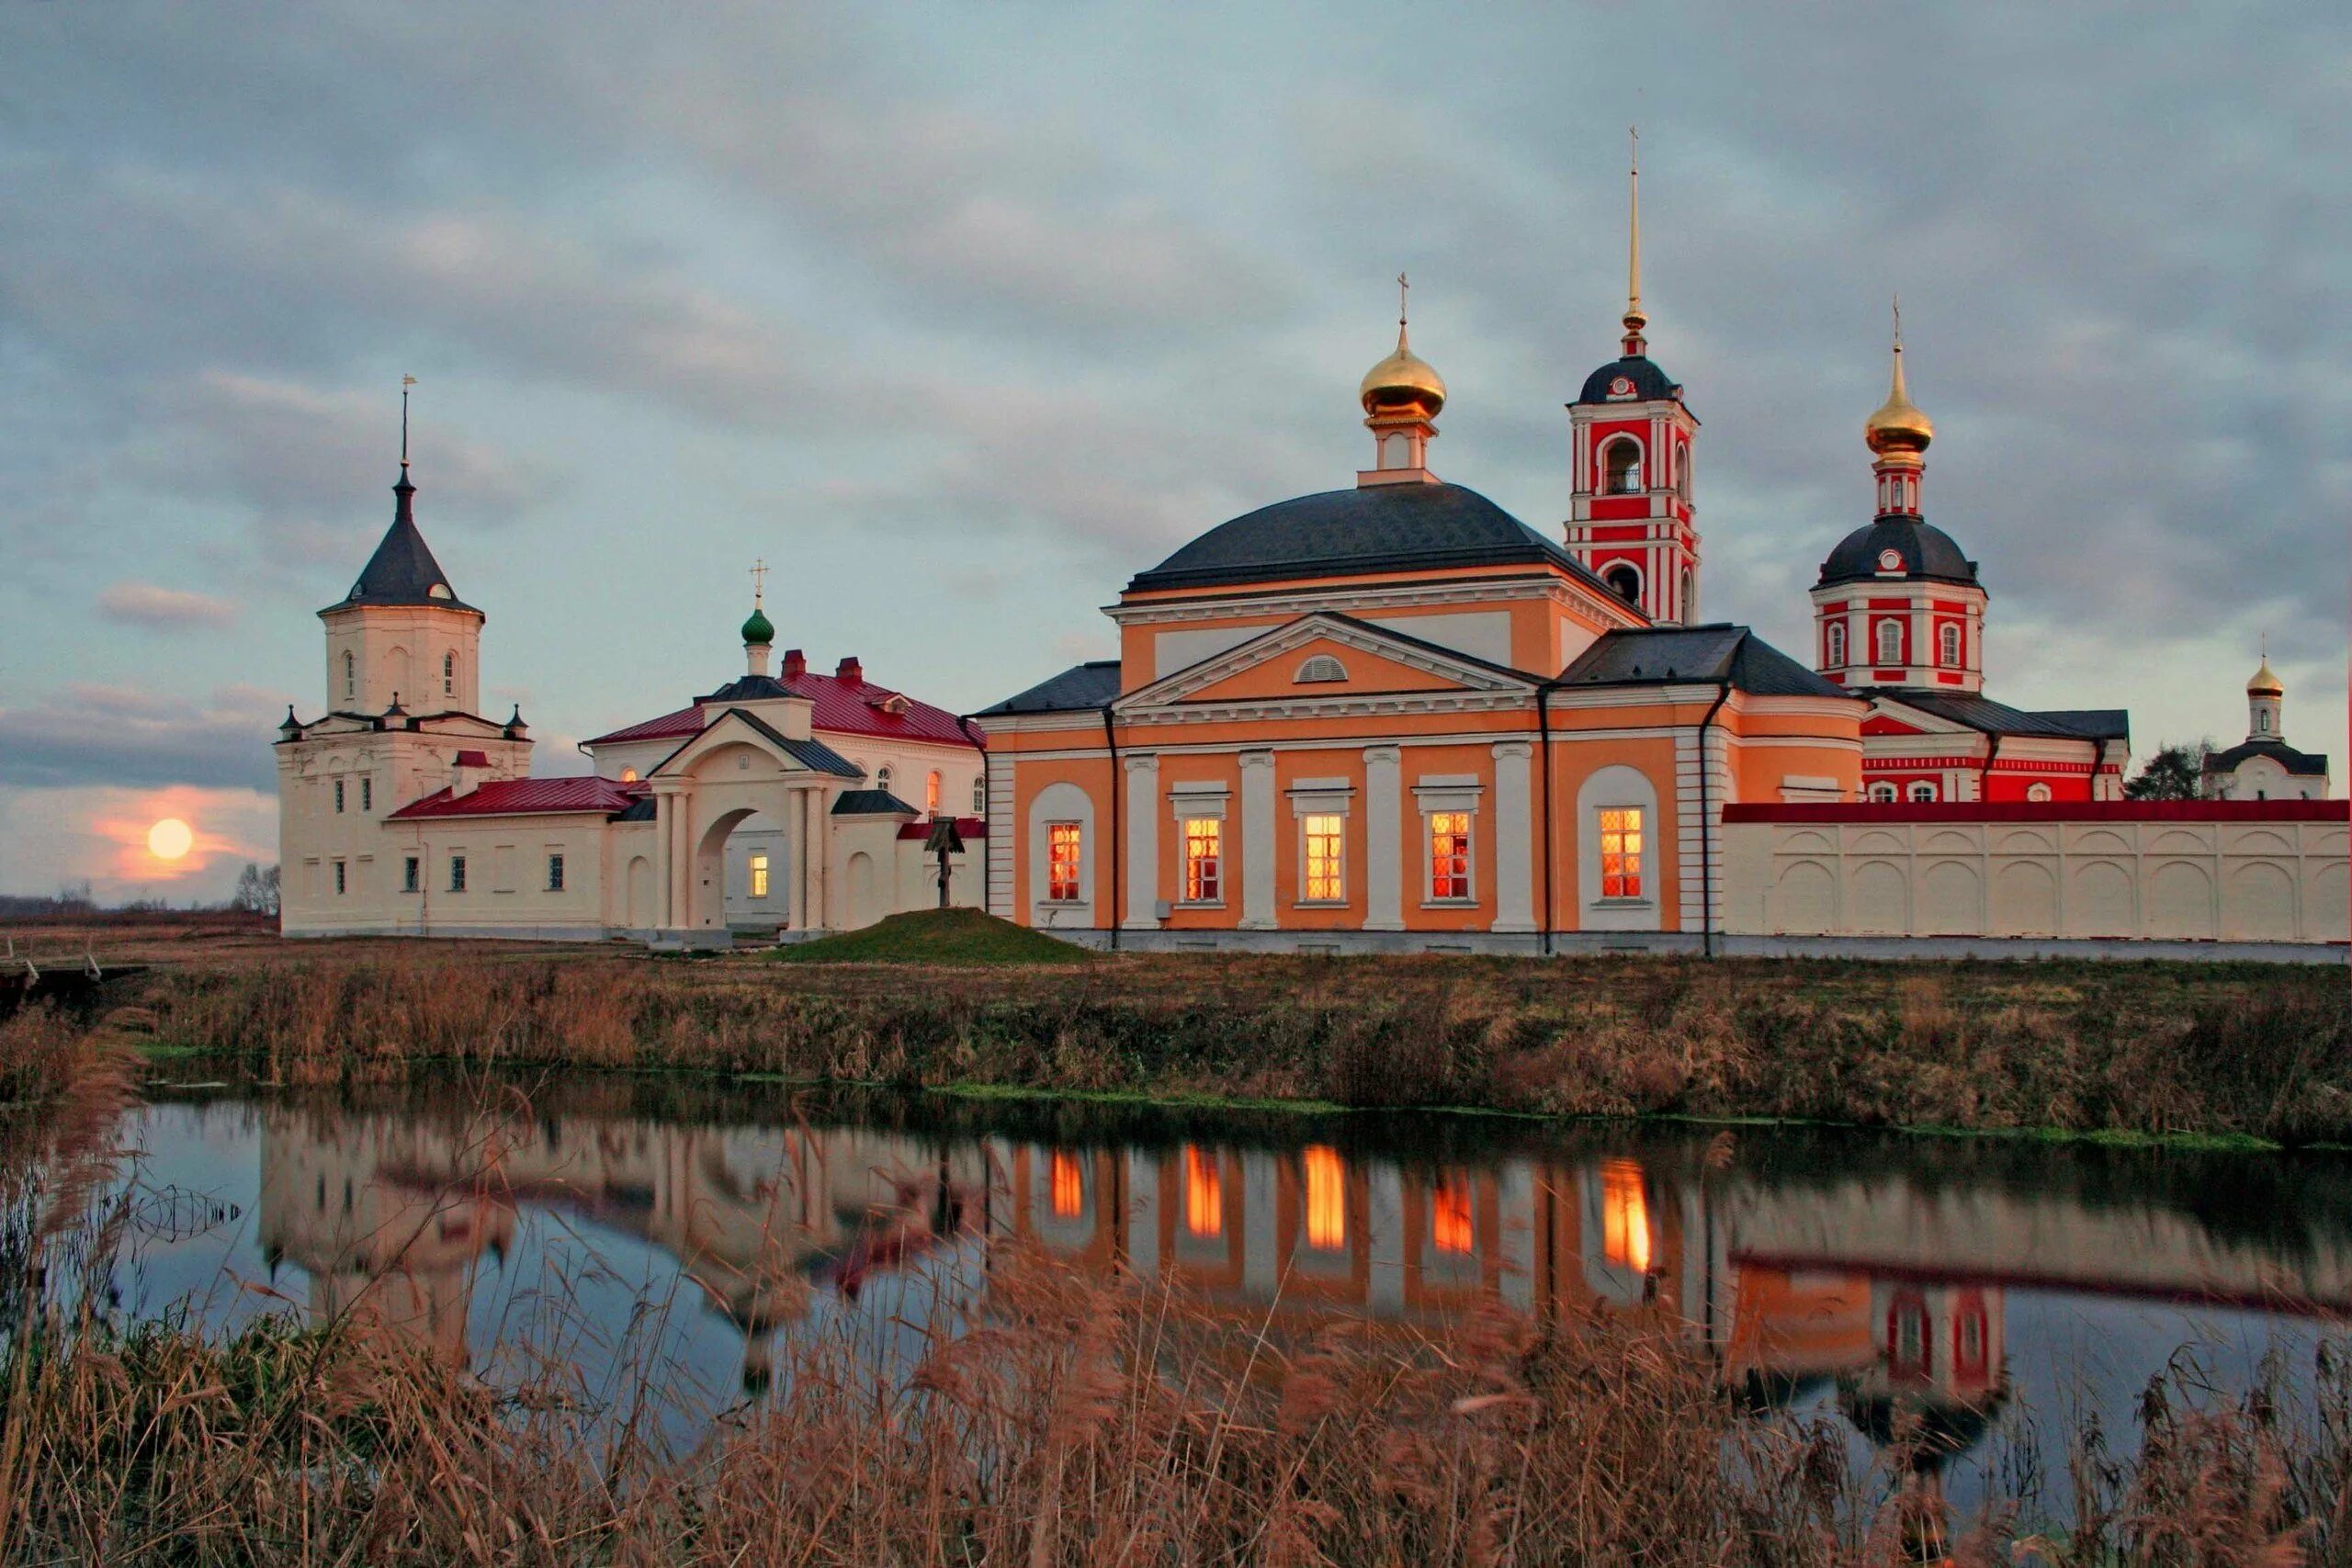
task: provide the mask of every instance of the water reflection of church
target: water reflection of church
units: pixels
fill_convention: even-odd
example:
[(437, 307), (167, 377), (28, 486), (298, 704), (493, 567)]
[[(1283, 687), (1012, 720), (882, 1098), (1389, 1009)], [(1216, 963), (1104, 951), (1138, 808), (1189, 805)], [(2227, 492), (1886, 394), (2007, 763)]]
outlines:
[(520, 1211), (539, 1207), (638, 1238), (665, 1253), (742, 1336), (746, 1384), (763, 1383), (774, 1337), (809, 1317), (820, 1301), (852, 1308), (874, 1283), (982, 1254), (989, 1240), (1023, 1236), (1091, 1268), (1177, 1284), (1287, 1335), (1336, 1310), (1407, 1322), (1439, 1319), (1488, 1295), (1547, 1321), (1589, 1311), (1659, 1310), (1682, 1319), (1744, 1396), (1772, 1405), (1829, 1394), (1864, 1437), (1883, 1444), (1914, 1416), (1925, 1438), (1956, 1451), (1975, 1440), (2006, 1393), (2004, 1297), (2015, 1285), (2158, 1300), (2257, 1303), (2272, 1311), (2352, 1314), (2352, 1245), (2324, 1235), (2290, 1256), (2160, 1208), (2108, 1208), (1997, 1188), (1933, 1188), (1897, 1175), (1827, 1176), (1772, 1186), (1737, 1168), (1710, 1173), (1685, 1156), (1526, 1157), (1464, 1167), (1358, 1156), (1329, 1145), (1278, 1149), (1182, 1142), (1158, 1147), (1066, 1148), (1000, 1137), (947, 1140), (839, 1127), (698, 1127), (618, 1119), (553, 1118), (477, 1130), (375, 1115), (335, 1116), (271, 1112), (262, 1144), (261, 1232), (270, 1259), (303, 1269), (316, 1311), (356, 1311), (424, 1337), (455, 1360), (468, 1357), (467, 1306), (482, 1269), (515, 1246)]

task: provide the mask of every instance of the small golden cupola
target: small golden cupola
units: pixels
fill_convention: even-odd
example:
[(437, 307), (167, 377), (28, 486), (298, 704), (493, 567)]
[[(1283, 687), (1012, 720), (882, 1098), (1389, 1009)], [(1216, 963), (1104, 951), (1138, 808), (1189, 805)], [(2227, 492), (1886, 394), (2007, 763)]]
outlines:
[(2260, 666), (2245, 688), (2249, 695), (2283, 696), (2283, 684), (2267, 663), (2267, 652)]
[(1935, 431), (1928, 416), (1911, 400), (1906, 386), (1898, 299), (1894, 306), (1891, 386), (1887, 400), (1865, 421), (1865, 443), (1875, 455), (1874, 468), (1879, 479), (1879, 510), (1882, 514), (1917, 514), (1924, 450), (1931, 444)]
[(1410, 350), (1405, 305), (1409, 286), (1405, 275), (1399, 274), (1400, 309), (1396, 349), (1365, 374), (1358, 390), (1367, 426), (1375, 435), (1375, 464), (1372, 469), (1359, 471), (1359, 486), (1393, 483), (1436, 482), (1427, 465), (1427, 445), (1437, 434), (1433, 420), (1446, 401), (1446, 386), (1436, 369)]

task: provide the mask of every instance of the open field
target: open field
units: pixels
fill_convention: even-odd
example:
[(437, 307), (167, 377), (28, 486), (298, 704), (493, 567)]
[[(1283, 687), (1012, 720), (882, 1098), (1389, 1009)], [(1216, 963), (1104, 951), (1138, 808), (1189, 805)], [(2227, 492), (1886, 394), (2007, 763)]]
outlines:
[(234, 1057), (247, 1073), (276, 1081), (384, 1081), (421, 1063), (693, 1069), (935, 1087), (1322, 1101), (1351, 1106), (1473, 1107), (1533, 1114), (1793, 1118), (1883, 1125), (2352, 1143), (2352, 997), (2336, 969), (2164, 964), (1957, 964), (1597, 958), (1565, 961), (1080, 954), (1057, 965), (776, 963), (763, 955), (662, 960), (610, 948), (376, 941), (287, 944), (255, 934), (144, 932), (97, 948), (102, 961), (152, 965), (106, 987), (101, 998), (118, 1024), (160, 1043)]

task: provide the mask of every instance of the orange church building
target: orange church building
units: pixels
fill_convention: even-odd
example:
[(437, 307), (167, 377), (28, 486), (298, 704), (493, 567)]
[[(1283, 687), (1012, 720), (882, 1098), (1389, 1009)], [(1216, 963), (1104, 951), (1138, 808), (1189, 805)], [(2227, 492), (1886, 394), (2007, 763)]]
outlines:
[(1731, 801), (1852, 801), (1861, 789), (1867, 702), (1736, 625), (1697, 623), (1699, 546), (1689, 477), (1696, 423), (1677, 385), (1646, 355), (1636, 269), (1621, 357), (1595, 371), (1569, 412), (1576, 444), (1572, 517), (1564, 541), (1544, 535), (1430, 467), (1445, 383), (1410, 347), (1401, 316), (1396, 350), (1365, 375), (1359, 390), (1374, 458), (1351, 487), (1282, 502), (1222, 524), (1133, 578), (1108, 613), (1119, 627), (1120, 658), (1075, 667), (975, 716), (988, 738), (989, 908), (1012, 921), (1125, 945), (1523, 952), (1679, 939), (1699, 946), (1723, 927), (1720, 808)]

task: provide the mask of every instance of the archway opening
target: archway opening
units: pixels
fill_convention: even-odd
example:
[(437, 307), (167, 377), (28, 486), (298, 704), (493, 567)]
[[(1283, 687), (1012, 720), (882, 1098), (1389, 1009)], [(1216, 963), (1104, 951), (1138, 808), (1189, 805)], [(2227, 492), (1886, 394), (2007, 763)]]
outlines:
[(793, 913), (792, 837), (784, 819), (759, 810), (733, 810), (716, 819), (705, 832), (697, 857), (696, 878), (701, 888), (720, 894), (717, 906), (701, 922), (770, 936), (789, 923)]

